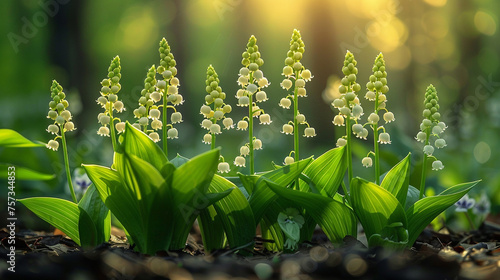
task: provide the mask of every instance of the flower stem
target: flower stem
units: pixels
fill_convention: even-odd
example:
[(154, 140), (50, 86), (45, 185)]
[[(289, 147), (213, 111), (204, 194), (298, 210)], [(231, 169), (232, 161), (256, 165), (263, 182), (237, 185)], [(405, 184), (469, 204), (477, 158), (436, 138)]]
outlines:
[[(425, 192), (426, 171), (427, 165), (427, 160), (428, 156), (424, 153), (423, 152), (424, 159), (423, 157), (422, 169), (422, 173), (421, 177), (420, 188), (419, 199), (422, 199)], [(425, 145), (427, 145), (429, 144), (430, 132), (428, 127), (426, 130), (426, 138)]]
[(112, 143), (113, 151), (116, 151), (117, 143), (115, 132), (114, 122), (113, 115), (113, 102), (108, 103), (110, 104), (108, 109), (110, 118), (110, 130)]
[(167, 133), (167, 94), (169, 86), (168, 82), (165, 91), (164, 89), (163, 96), (163, 113), (162, 117), (163, 123), (163, 147), (163, 151), (167, 157), (168, 159), (168, 152)]
[[(300, 160), (299, 155), (299, 130), (297, 117), (298, 113), (298, 88), (296, 85), (295, 87), (293, 100), (294, 106), (294, 157), (295, 157), (294, 161), (297, 162)], [(299, 179), (298, 177), (295, 181), (295, 189), (299, 190)], [(298, 79), (299, 75), (299, 73), (297, 70), (296, 72), (296, 76)]]
[(211, 135), (211, 150), (214, 150), (216, 146), (215, 145), (216, 136), (213, 132)]
[(68, 156), (66, 142), (64, 130), (62, 127), (61, 132), (62, 143), (63, 149), (63, 153), (65, 165), (65, 169), (68, 183), (73, 201), (74, 203), (78, 203), (73, 186), (71, 178), (71, 174), (70, 172)]
[(348, 171), (348, 183), (350, 187), (350, 182), (352, 181), (353, 173), (352, 162), (351, 143), (351, 133), (352, 135), (351, 128), (351, 121), (350, 116), (347, 116), (346, 119), (346, 127), (347, 145), (346, 143), (347, 149)]
[[(377, 185), (380, 185), (380, 166), (379, 161), (380, 157), (378, 141), (378, 124), (373, 124), (374, 136), (374, 144), (375, 160), (374, 164), (375, 174), (375, 181)], [(379, 96), (377, 91), (376, 93), (375, 108), (374, 113), (378, 115), (378, 106), (379, 106), (378, 102), (378, 98)]]
[[(249, 151), (250, 169), (250, 173), (252, 176), (255, 172), (254, 167), (254, 159), (253, 138), (253, 94), (250, 94), (249, 97)], [(253, 77), (253, 73), (250, 73), (250, 75), (249, 79), (250, 83), (253, 83), (254, 79)]]
[(464, 212), (465, 215), (472, 229), (472, 230), (476, 230), (476, 228), (469, 214), (470, 209), (468, 209), (467, 212)]

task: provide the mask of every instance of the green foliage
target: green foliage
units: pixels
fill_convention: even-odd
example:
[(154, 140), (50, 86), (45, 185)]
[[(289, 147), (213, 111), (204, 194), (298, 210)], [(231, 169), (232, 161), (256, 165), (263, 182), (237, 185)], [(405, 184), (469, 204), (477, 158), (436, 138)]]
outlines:
[(93, 185), (90, 185), (81, 201), (77, 204), (63, 199), (47, 197), (36, 197), (17, 200), (20, 202), (42, 219), (63, 232), (78, 244), (85, 248), (89, 248), (108, 241), (110, 236), (111, 218), (109, 211), (100, 199)]
[(219, 150), (213, 150), (198, 156), (188, 161), (177, 168), (171, 163), (166, 160), (166, 156), (153, 141), (142, 132), (127, 123), (122, 142), (114, 157), (113, 169), (94, 165), (84, 165), (89, 177), (97, 187), (101, 198), (122, 224), (130, 236), (138, 251), (143, 253), (152, 254), (162, 250), (175, 250), (184, 248), (188, 233), (194, 221), (201, 211), (229, 194), (234, 189), (228, 188), (221, 192), (209, 193), (209, 186), (217, 166), (219, 154)]
[(35, 143), (27, 139), (17, 132), (13, 130), (9, 129), (0, 129), (0, 147), (13, 148), (37, 147), (42, 147), (45, 145)]
[(412, 246), (418, 236), (427, 225), (442, 212), (454, 204), (474, 186), (478, 181), (457, 185), (447, 189), (437, 196), (427, 197), (417, 201), (405, 211), (406, 198), (402, 194), (406, 192), (409, 196), (409, 200), (414, 200), (418, 195), (417, 190), (408, 186), (409, 167), (409, 155), (388, 172), (380, 186), (360, 178), (354, 178), (351, 184), (351, 201), (354, 210), (365, 230), (370, 246), (382, 245), (397, 248)]

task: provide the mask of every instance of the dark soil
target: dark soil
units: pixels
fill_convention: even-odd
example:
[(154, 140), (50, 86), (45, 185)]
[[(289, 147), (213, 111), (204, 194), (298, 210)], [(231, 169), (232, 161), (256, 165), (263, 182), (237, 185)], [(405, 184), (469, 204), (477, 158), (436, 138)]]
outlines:
[(7, 233), (4, 229), (0, 231), (1, 244), (0, 249), (0, 279), (146, 279), (318, 279), (426, 279), (500, 279), (500, 226), (488, 222), (478, 230), (465, 233), (453, 233), (446, 229), (439, 232), (425, 230), (411, 249), (395, 252), (380, 248), (368, 249), (360, 242), (352, 237), (345, 237), (343, 246), (335, 247), (329, 242), (321, 231), (316, 232), (312, 242), (301, 246), (297, 253), (273, 253), (262, 250), (261, 244), (262, 240), (256, 239), (256, 248), (251, 252), (236, 252), (229, 250), (220, 250), (206, 256), (196, 234), (190, 235), (185, 250), (177, 252), (165, 252), (152, 256), (142, 255), (130, 249), (128, 244), (119, 235), (113, 234), (110, 242), (102, 244), (93, 250), (84, 251), (67, 237), (40, 232), (24, 231), (17, 232), (16, 247), (16, 273), (7, 270)]

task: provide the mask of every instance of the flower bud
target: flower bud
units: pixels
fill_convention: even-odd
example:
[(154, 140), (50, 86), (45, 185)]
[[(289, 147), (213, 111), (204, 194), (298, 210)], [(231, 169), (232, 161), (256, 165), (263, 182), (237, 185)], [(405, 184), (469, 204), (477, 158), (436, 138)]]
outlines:
[(244, 67), (242, 67), (239, 72), (240, 75), (243, 76), (248, 76), (250, 71), (248, 68)]
[(298, 114), (296, 117), (297, 122), (301, 124), (304, 124), (306, 122), (306, 118), (305, 115), (302, 114)]
[(362, 133), (363, 129), (363, 125), (359, 124), (354, 124), (352, 127), (352, 131), (355, 135), (356, 134)]
[(345, 146), (347, 144), (347, 140), (343, 138), (339, 138), (336, 143), (336, 146), (339, 147)]
[(423, 152), (429, 156), (433, 156), (432, 155), (434, 151), (434, 147), (430, 145), (425, 145), (423, 149)]
[(230, 129), (234, 127), (233, 121), (232, 118), (224, 118), (223, 121), (224, 129)]
[(55, 120), (57, 124), (62, 125), (65, 123), (65, 119), (61, 116), (57, 116)]
[[(162, 80), (161, 80), (157, 82), (157, 87), (160, 89), (165, 89), (166, 87), (166, 81)], [(167, 71), (171, 73), (165, 73), (165, 72), (163, 73), (168, 75), (164, 75), (164, 77), (167, 76), (166, 78), (171, 78), (168, 76), (170, 76), (173, 74), (169, 71)]]
[(352, 109), (352, 113), (354, 118), (359, 119), (363, 114), (363, 109), (360, 105), (356, 104)]
[(176, 128), (170, 128), (167, 132), (167, 138), (170, 139), (174, 139), (178, 138), (178, 132)]
[(212, 124), (210, 128), (210, 133), (215, 134), (219, 134), (221, 133), (221, 129), (220, 125), (216, 124)]
[(148, 135), (154, 142), (159, 142), (160, 140), (159, 134), (155, 132), (153, 132)]
[(53, 151), (57, 151), (58, 150), (59, 144), (56, 140), (50, 140), (46, 145), (47, 148), (53, 150)]
[(439, 149), (441, 148), (445, 148), (443, 147), (447, 146), (446, 141), (443, 139), (436, 139), (435, 143), (435, 147)]
[(218, 110), (214, 112), (213, 118), (215, 118), (217, 120), (221, 120), (223, 118), (224, 114), (221, 110)]
[(421, 132), (418, 132), (415, 138), (418, 141), (424, 143), (426, 140), (427, 134), (425, 132), (419, 131)]
[(240, 154), (241, 156), (245, 156), (249, 155), (250, 151), (250, 150), (248, 146), (242, 146), (240, 149)]
[(182, 114), (179, 112), (173, 112), (171, 116), (171, 120), (172, 124), (181, 123), (183, 121), (182, 118)]
[(384, 133), (379, 134), (379, 137), (378, 142), (382, 144), (391, 144), (390, 137), (390, 135), (389, 134), (384, 132)]
[(226, 162), (222, 162), (218, 164), (218, 172), (221, 173), (229, 173), (230, 169), (230, 167), (228, 163)]
[(157, 109), (151, 109), (149, 113), (149, 117), (152, 119), (159, 119), (161, 114), (161, 112)]
[(73, 122), (69, 121), (70, 122), (66, 122), (64, 126), (64, 130), (70, 132), (68, 131), (72, 131), (76, 129)]
[(256, 93), (256, 101), (259, 102), (263, 102), (268, 100), (266, 92), (262, 91), (260, 91)]
[(263, 88), (268, 86), (269, 84), (270, 86), (269, 80), (268, 82), (267, 78), (264, 77), (258, 81), (258, 84), (260, 88)]
[(141, 126), (147, 126), (149, 122), (148, 118), (146, 117), (141, 117), (138, 122)]
[(346, 117), (351, 115), (351, 111), (350, 108), (346, 107), (343, 107), (339, 109), (340, 114), (345, 115), (343, 116), (347, 116)]
[(444, 166), (441, 161), (437, 160), (433, 162), (432, 165), (432, 170), (439, 171), (437, 170), (441, 170), (445, 167)]
[(263, 77), (263, 72), (260, 70), (258, 70), (254, 72), (253, 77), (257, 80), (259, 80), (263, 78), (264, 76)]
[(295, 86), (298, 87), (305, 87), (305, 80), (303, 79), (297, 79), (295, 83)]
[(116, 123), (115, 127), (118, 133), (122, 133), (125, 129), (126, 125), (125, 122), (120, 122)]
[(377, 124), (379, 120), (379, 116), (377, 114), (373, 113), (371, 113), (368, 118), (368, 122), (370, 122), (372, 124)]
[(293, 71), (292, 67), (291, 67), (287, 65), (287, 67), (286, 65), (283, 69), (283, 75), (287, 76), (288, 77), (293, 75)]
[(253, 84), (249, 84), (246, 89), (246, 90), (252, 94), (256, 92), (258, 88), (257, 85), (256, 85), (252, 83)]
[(211, 144), (212, 140), (212, 135), (208, 133), (204, 135), (202, 142), (205, 144)]
[(337, 126), (342, 126), (346, 125), (344, 123), (344, 117), (341, 115), (336, 115), (333, 120), (332, 123)]
[(249, 106), (250, 100), (249, 102), (249, 97), (247, 96), (243, 96), (238, 99), (238, 106), (244, 107)]
[(97, 133), (98, 135), (103, 136), (108, 136), (108, 137), (110, 136), (109, 132), (110, 132), (108, 127), (103, 126), (101, 127), (100, 127)]
[(202, 128), (204, 128), (208, 130), (209, 130), (212, 124), (213, 124), (211, 120), (207, 119), (204, 119), (201, 124)]
[(245, 158), (241, 156), (237, 156), (234, 161), (234, 165), (240, 167), (245, 167)]
[(313, 77), (310, 70), (306, 69), (301, 72), (301, 77), (306, 81), (310, 81)]
[(362, 165), (367, 168), (372, 166), (373, 162), (372, 158), (370, 157), (364, 157), (362, 160)]
[(394, 115), (392, 112), (388, 112), (384, 113), (383, 117), (386, 123), (389, 123), (395, 120)]
[(283, 161), (284, 165), (289, 165), (293, 163), (295, 162), (293, 161), (295, 161), (293, 157), (289, 156), (287, 156), (286, 158), (285, 156), (284, 163)]
[(253, 142), (253, 148), (254, 150), (258, 150), (262, 149), (262, 141), (259, 139), (255, 139), (251, 142)]
[(279, 106), (286, 109), (289, 109), (291, 105), (291, 100), (287, 98), (282, 98), (280, 101)]
[(282, 128), (282, 129), (281, 133), (285, 133), (287, 135), (291, 135), (293, 134), (293, 130), (294, 130), (293, 126), (289, 124), (284, 124)]
[(261, 124), (268, 125), (272, 122), (270, 118), (270, 115), (268, 114), (263, 114), (259, 116), (260, 125)]
[(237, 130), (247, 130), (248, 126), (248, 122), (244, 120), (242, 120), (238, 122), (237, 125)]
[(306, 127), (308, 128), (305, 128), (303, 137), (312, 137), (316, 136), (315, 129), (311, 127)]
[(162, 96), (161, 96), (160, 92), (156, 91), (155, 91), (151, 93), (150, 97), (154, 102), (158, 102), (160, 101)]

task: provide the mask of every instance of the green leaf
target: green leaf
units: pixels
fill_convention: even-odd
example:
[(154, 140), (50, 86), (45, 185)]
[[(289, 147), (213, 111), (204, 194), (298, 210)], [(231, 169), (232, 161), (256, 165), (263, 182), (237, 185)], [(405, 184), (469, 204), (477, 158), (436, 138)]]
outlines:
[[(344, 177), (347, 167), (345, 148), (343, 146), (329, 150), (308, 165), (303, 172), (310, 180), (310, 184), (312, 183), (319, 192), (324, 192), (330, 197), (334, 196)], [(305, 186), (301, 186), (301, 190), (305, 190)]]
[(387, 173), (382, 182), (380, 186), (390, 192), (394, 196), (396, 197), (401, 205), (405, 205), (405, 201), (406, 201), (409, 183), (410, 173), (410, 153), (406, 157), (397, 164)]
[(0, 147), (13, 148), (19, 148), (38, 147), (42, 147), (45, 145), (35, 143), (27, 139), (17, 132), (13, 130), (9, 129), (0, 129)]
[(266, 182), (270, 189), (280, 196), (289, 200), (295, 204), (306, 209), (316, 222), (323, 230), (332, 243), (339, 244), (343, 242), (343, 238), (347, 235), (356, 236), (357, 221), (353, 211), (343, 204), (333, 199), (316, 194), (289, 189), (278, 185), (268, 181)]
[(481, 180), (477, 181), (456, 185), (447, 189), (438, 195), (424, 198), (418, 201), (405, 212), (408, 218), (409, 228), (409, 245), (413, 245), (418, 236), (429, 223), (442, 212), (454, 204), (468, 192), (473, 187)]
[(409, 186), (407, 196), (405, 204), (405, 211), (406, 211), (418, 201), (420, 193), (418, 189), (410, 185)]
[[(296, 180), (301, 173), (312, 160), (312, 157), (307, 159), (301, 160), (292, 164), (284, 166), (274, 170), (261, 174), (255, 183), (254, 182), (253, 192), (249, 200), (250, 205), (254, 214), (256, 223), (259, 223), (268, 206), (277, 198), (276, 194), (267, 187), (266, 181), (270, 181), (282, 186), (287, 186)], [(256, 177), (252, 175), (251, 179), (254, 181)], [(246, 180), (242, 179), (242, 183)], [(245, 177), (244, 175), (239, 177)]]
[(17, 200), (20, 202), (39, 217), (50, 224), (63, 232), (79, 245), (81, 245), (80, 240), (79, 226), (80, 210), (76, 204), (67, 200), (57, 198), (45, 197), (34, 197)]
[[(24, 167), (16, 166), (15, 167), (15, 172), (16, 180), (50, 180), (55, 178), (55, 174), (47, 174), (38, 172)], [(0, 170), (6, 170), (11, 166), (15, 166), (11, 164), (0, 164)], [(8, 173), (6, 172), (1, 172), (0, 175), (0, 179), (4, 179), (8, 177)]]
[(177, 155), (177, 156), (169, 162), (171, 163), (177, 168), (184, 164), (185, 163), (189, 161), (189, 159), (178, 154)]
[(139, 240), (143, 240), (146, 234), (144, 228), (141, 223), (143, 219), (136, 205), (137, 202), (133, 194), (124, 183), (117, 171), (113, 170), (109, 168), (95, 165), (83, 165), (87, 174), (97, 189), (102, 200), (111, 212), (113, 213), (130, 235), (131, 239), (131, 243), (135, 243)]
[(166, 156), (157, 144), (152, 140), (144, 133), (131, 125), (128, 121), (126, 124), (126, 128), (123, 134), (123, 140), (121, 144), (125, 153), (129, 155), (133, 155), (147, 162), (153, 166), (158, 170), (162, 170), (163, 166), (169, 161)]
[[(408, 228), (408, 224), (404, 210), (399, 201), (391, 193), (379, 186), (373, 183), (360, 178), (354, 178), (351, 182), (351, 202), (354, 210), (364, 228), (369, 241), (372, 235), (379, 234), (383, 238), (387, 238), (393, 241), (403, 241), (394, 236), (394, 231), (388, 229), (391, 225), (400, 223), (402, 228), (406, 230)], [(374, 246), (379, 244), (368, 244)]]
[(214, 203), (213, 206), (219, 216), (225, 231), (230, 247), (235, 248), (251, 243), (255, 235), (256, 226), (253, 213), (249, 203), (242, 192), (232, 183), (226, 179), (218, 175), (215, 175), (209, 187), (209, 193), (221, 193), (232, 190), (230, 194)]
[(200, 215), (198, 218), (198, 222), (203, 242), (204, 250), (209, 253), (216, 249), (223, 249), (225, 246), (226, 236), (225, 238), (224, 226), (221, 220), (221, 216), (218, 214), (213, 205), (212, 205), (200, 211)]
[[(87, 189), (84, 195), (78, 204), (79, 207), (88, 214), (92, 221), (96, 229), (97, 238), (96, 239), (96, 244), (100, 244), (108, 241), (110, 237), (111, 225), (111, 215), (109, 209), (105, 205), (99, 196), (99, 194), (95, 186), (92, 183)], [(80, 232), (80, 236), (84, 233)]]

